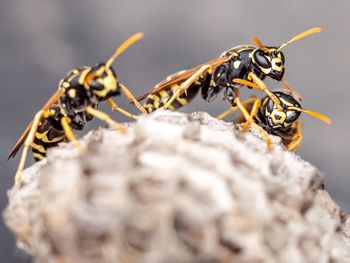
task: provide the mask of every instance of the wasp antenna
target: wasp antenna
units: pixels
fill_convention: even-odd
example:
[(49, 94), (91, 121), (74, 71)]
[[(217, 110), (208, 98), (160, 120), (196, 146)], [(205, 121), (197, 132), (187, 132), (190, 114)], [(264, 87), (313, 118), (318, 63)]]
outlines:
[(250, 41), (254, 43), (261, 48), (265, 47), (259, 38), (253, 37), (255, 38), (250, 39), (252, 40)]
[(328, 117), (320, 113), (314, 111), (302, 109), (303, 108), (292, 107), (288, 107), (288, 109), (303, 112), (310, 115), (311, 116), (312, 116), (326, 123), (326, 124), (330, 124), (333, 122)]
[(279, 46), (276, 52), (280, 51), (283, 48), (288, 45), (305, 37), (313, 34), (321, 32), (324, 29), (320, 28), (312, 28), (310, 29), (305, 31), (297, 35), (288, 41)]
[(145, 35), (141, 32), (135, 34), (122, 43), (115, 51), (111, 57), (105, 62), (106, 69), (110, 68), (110, 67), (117, 57), (121, 54), (130, 46), (142, 38)]
[(252, 42), (258, 46), (260, 48), (264, 50), (267, 49), (264, 45), (259, 38), (254, 37), (254, 38), (251, 39), (251, 43)]
[(287, 81), (283, 78), (282, 77), (281, 81), (283, 84), (285, 88), (297, 101), (301, 102), (302, 98), (301, 94), (297, 92), (294, 88), (291, 87)]
[(233, 79), (233, 82), (238, 84), (250, 87), (256, 89), (260, 90), (260, 88), (257, 84), (250, 81), (244, 79), (236, 78), (237, 79)]

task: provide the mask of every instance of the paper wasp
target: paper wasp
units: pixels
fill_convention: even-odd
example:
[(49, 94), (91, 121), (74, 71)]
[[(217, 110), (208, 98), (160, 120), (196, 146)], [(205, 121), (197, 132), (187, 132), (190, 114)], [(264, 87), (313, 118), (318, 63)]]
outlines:
[(258, 47), (250, 45), (243, 45), (237, 46), (224, 53), (218, 58), (188, 70), (182, 71), (168, 77), (163, 81), (156, 85), (153, 90), (138, 98), (138, 101), (148, 98), (144, 106), (148, 113), (160, 108), (174, 110), (188, 104), (197, 94), (201, 90), (202, 98), (208, 101), (212, 100), (224, 89), (224, 99), (226, 99), (232, 104), (234, 100), (239, 94), (239, 87), (242, 85), (233, 81), (238, 78), (254, 82), (257, 84), (256, 88), (266, 93), (274, 102), (280, 111), (282, 109), (279, 99), (272, 93), (267, 88), (262, 80), (269, 77), (278, 81), (283, 80), (285, 59), (281, 50), (288, 45), (309, 35), (322, 31), (322, 28), (313, 28), (299, 34), (288, 41), (277, 47), (273, 46), (264, 46), (258, 38), (251, 39)]
[(58, 90), (36, 114), (34, 118), (29, 124), (10, 153), (9, 158), (14, 157), (24, 143), (24, 147), (15, 178), (15, 183), (19, 184), (21, 179), (20, 175), (24, 167), (27, 154), (30, 147), (32, 148), (33, 156), (36, 161), (44, 158), (46, 154), (47, 149), (55, 146), (60, 142), (67, 140), (72, 142), (74, 146), (81, 150), (82, 148), (71, 129), (82, 130), (87, 121), (95, 117), (101, 119), (122, 132), (126, 129), (122, 125), (114, 121), (105, 113), (96, 109), (100, 102), (105, 101), (111, 106), (113, 110), (117, 110), (127, 116), (133, 118), (137, 118), (136, 116), (120, 108), (110, 97), (118, 96), (123, 92), (142, 112), (146, 112), (144, 108), (140, 105), (128, 89), (118, 81), (117, 76), (114, 70), (111, 66), (115, 59), (131, 45), (143, 37), (143, 33), (137, 33), (128, 39), (120, 46), (116, 50), (111, 57), (104, 62), (91, 67), (89, 66), (82, 67), (71, 70), (59, 84)]
[[(331, 124), (331, 120), (327, 117), (319, 113), (310, 110), (302, 109), (300, 102), (301, 98), (297, 98), (295, 94), (291, 90), (291, 89), (288, 85), (288, 90), (278, 91), (274, 91), (272, 92), (278, 99), (283, 110), (282, 111), (278, 110), (275, 103), (269, 96), (265, 96), (262, 100), (252, 97), (242, 102), (239, 97), (235, 97), (235, 106), (216, 117), (222, 119), (238, 109), (242, 112), (244, 125), (242, 130), (245, 132), (250, 124), (256, 128), (260, 134), (262, 134), (266, 141), (268, 149), (271, 149), (271, 140), (268, 134), (279, 136), (282, 140), (282, 143), (291, 151), (295, 152), (300, 145), (302, 138), (301, 123), (298, 119), (302, 111), (303, 112), (321, 120), (327, 124)], [(255, 88), (256, 84), (245, 80), (236, 80), (240, 83)], [(241, 119), (235, 123), (242, 123)]]

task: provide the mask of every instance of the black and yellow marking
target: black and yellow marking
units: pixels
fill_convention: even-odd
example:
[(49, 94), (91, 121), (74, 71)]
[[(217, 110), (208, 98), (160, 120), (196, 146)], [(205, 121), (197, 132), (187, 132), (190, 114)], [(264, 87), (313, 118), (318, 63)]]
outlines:
[[(178, 85), (174, 85), (167, 90), (162, 90), (159, 92), (155, 94), (151, 94), (147, 96), (147, 100), (145, 104), (143, 106), (147, 111), (149, 113), (161, 108), (165, 105), (178, 89), (179, 87)], [(175, 100), (166, 108), (173, 111), (180, 108), (190, 103), (190, 102), (197, 94), (200, 88), (200, 84), (201, 83), (197, 82), (191, 85), (186, 91), (186, 93), (181, 94), (175, 98)]]
[[(145, 107), (148, 113), (161, 108), (175, 110), (188, 103), (194, 98), (190, 96), (186, 92), (194, 86), (198, 86), (204, 99), (209, 102), (216, 97), (219, 92), (224, 91), (224, 97), (230, 104), (234, 104), (234, 98), (239, 96), (239, 91), (241, 86), (245, 86), (265, 92), (276, 105), (278, 111), (283, 111), (280, 101), (277, 98), (271, 91), (267, 89), (263, 81), (267, 77), (271, 78), (278, 81), (284, 81), (283, 77), (285, 70), (284, 65), (285, 61), (284, 56), (281, 50), (288, 45), (309, 35), (322, 31), (322, 28), (312, 28), (301, 33), (279, 46), (266, 46), (257, 38), (253, 38), (252, 41), (257, 46), (249, 45), (239, 45), (221, 54), (219, 58), (214, 59), (191, 69), (181, 71), (169, 76), (159, 83), (154, 86), (153, 90), (139, 97), (139, 101), (148, 98)], [(255, 82), (248, 86), (240, 80), (247, 82)]]
[(274, 94), (279, 100), (284, 111), (278, 111), (276, 106), (270, 97), (266, 96), (261, 100), (257, 98), (252, 97), (242, 103), (238, 96), (235, 100), (237, 106), (219, 115), (221, 120), (238, 109), (240, 110), (243, 116), (235, 121), (235, 123), (244, 123), (243, 130), (244, 132), (250, 124), (257, 129), (259, 133), (263, 135), (270, 150), (271, 146), (271, 140), (267, 134), (278, 136), (282, 139), (282, 143), (291, 151), (296, 151), (300, 145), (301, 141), (303, 137), (301, 129), (301, 123), (298, 119), (302, 111), (328, 124), (332, 123), (329, 118), (319, 113), (313, 111), (302, 109), (299, 101), (291, 93), (282, 91), (275, 91)]
[(59, 122), (54, 119), (53, 116), (55, 112), (54, 108), (51, 108), (43, 113), (43, 117), (39, 124), (33, 141), (31, 145), (32, 150), (34, 159), (37, 161), (42, 159), (46, 156), (46, 152), (48, 148), (55, 147), (59, 143), (65, 140), (65, 134)]
[[(155, 93), (150, 94), (147, 96), (147, 100), (143, 107), (150, 113), (158, 109), (166, 107), (166, 109), (172, 110), (172, 111), (180, 108), (190, 103), (198, 93), (203, 86), (207, 86), (214, 82), (209, 82), (213, 73), (213, 69), (209, 65), (208, 69), (204, 69), (203, 72), (199, 72), (196, 77), (192, 76), (193, 80), (186, 84), (185, 81), (181, 83), (176, 83), (168, 88), (166, 89), (162, 89)], [(181, 71), (167, 78), (169, 80), (171, 79), (184, 72)], [(184, 92), (177, 95), (180, 89), (184, 89)], [(183, 87), (184, 84), (187, 87)], [(171, 102), (169, 105), (169, 100)]]
[(124, 133), (125, 129), (120, 123), (114, 121), (106, 114), (96, 109), (99, 103), (103, 101), (107, 101), (111, 108), (120, 112), (129, 117), (135, 118), (136, 116), (120, 108), (111, 98), (124, 93), (129, 100), (134, 102), (135, 106), (143, 112), (147, 112), (138, 102), (131, 92), (121, 83), (117, 80), (117, 76), (113, 68), (111, 67), (116, 58), (125, 51), (128, 47), (142, 38), (143, 33), (137, 33), (132, 36), (116, 49), (112, 55), (105, 62), (99, 63), (92, 67), (82, 67), (71, 70), (60, 82), (57, 90), (40, 110), (35, 114), (34, 118), (27, 126), (9, 155), (9, 158), (14, 157), (23, 145), (23, 149), (20, 161), (17, 170), (15, 178), (15, 184), (18, 185), (21, 181), (21, 173), (25, 167), (25, 163), (29, 149), (31, 148), (33, 152), (33, 156), (36, 161), (41, 160), (46, 156), (47, 149), (55, 146), (64, 140), (71, 141), (75, 147), (79, 150), (83, 149), (74, 134), (73, 129), (82, 130), (85, 124), (95, 116)]

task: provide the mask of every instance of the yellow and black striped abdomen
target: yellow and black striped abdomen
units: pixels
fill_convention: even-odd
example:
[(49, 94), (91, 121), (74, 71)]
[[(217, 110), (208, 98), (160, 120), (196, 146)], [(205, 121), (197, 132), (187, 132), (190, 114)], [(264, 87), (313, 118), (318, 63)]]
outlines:
[[(170, 89), (166, 90), (163, 90), (155, 94), (151, 94), (147, 96), (147, 100), (145, 104), (144, 103), (144, 108), (150, 113), (162, 107), (172, 96), (179, 86), (177, 85), (173, 85)], [(186, 93), (184, 93), (177, 97), (168, 108), (170, 110), (175, 110), (180, 108), (183, 106), (187, 105), (197, 94), (201, 86), (197, 84), (194, 84), (186, 90)]]
[(45, 158), (47, 149), (53, 147), (57, 146), (57, 144), (65, 139), (65, 134), (61, 125), (60, 122), (51, 117), (48, 111), (44, 116), (39, 125), (36, 133), (35, 138), (31, 146), (34, 159), (37, 161), (41, 160)]

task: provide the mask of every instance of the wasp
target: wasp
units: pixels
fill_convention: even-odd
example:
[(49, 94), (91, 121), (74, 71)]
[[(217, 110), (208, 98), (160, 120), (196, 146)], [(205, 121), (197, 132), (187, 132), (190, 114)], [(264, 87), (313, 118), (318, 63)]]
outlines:
[[(278, 99), (282, 108), (282, 111), (278, 109), (275, 103), (269, 96), (265, 96), (262, 100), (255, 97), (251, 97), (244, 101), (241, 101), (239, 97), (235, 97), (235, 106), (216, 117), (219, 119), (223, 119), (231, 113), (239, 109), (243, 116), (243, 122), (245, 122), (242, 129), (243, 132), (247, 130), (250, 125), (254, 126), (261, 135), (265, 138), (268, 149), (271, 149), (271, 140), (268, 134), (279, 136), (282, 140), (282, 143), (291, 151), (295, 152), (299, 147), (303, 137), (301, 129), (302, 127), (299, 117), (302, 112), (310, 115), (328, 124), (331, 124), (331, 120), (326, 116), (314, 111), (303, 109), (300, 102), (302, 97), (298, 94), (293, 93), (293, 89), (286, 83), (288, 90), (277, 90), (272, 92)], [(256, 89), (256, 84), (241, 79), (240, 83), (241, 83)], [(242, 119), (235, 122), (238, 123), (242, 123)]]
[(97, 109), (98, 104), (103, 101), (107, 102), (113, 110), (117, 110), (127, 116), (133, 118), (137, 118), (136, 116), (120, 108), (110, 97), (118, 96), (123, 92), (129, 100), (133, 102), (142, 112), (146, 112), (144, 108), (140, 105), (132, 94), (118, 79), (112, 64), (118, 56), (126, 50), (131, 45), (143, 37), (143, 33), (137, 33), (120, 45), (106, 62), (100, 63), (93, 66), (86, 66), (73, 69), (59, 82), (58, 89), (42, 108), (36, 113), (34, 118), (26, 128), (9, 155), (9, 159), (15, 156), (24, 143), (22, 154), (15, 178), (15, 185), (19, 184), (21, 180), (20, 174), (24, 168), (25, 162), (29, 148), (32, 148), (33, 156), (36, 161), (43, 159), (46, 155), (47, 149), (56, 146), (59, 142), (66, 141), (71, 141), (76, 148), (82, 151), (82, 147), (73, 133), (72, 129), (79, 130), (83, 129), (84, 125), (94, 117), (98, 118), (122, 132), (126, 131), (124, 127), (110, 118), (107, 114)]
[(309, 35), (322, 31), (322, 28), (312, 28), (301, 33), (277, 47), (273, 46), (264, 46), (258, 38), (251, 39), (258, 46), (248, 45), (243, 45), (237, 46), (224, 53), (218, 58), (188, 70), (181, 71), (168, 77), (163, 81), (156, 85), (153, 90), (139, 97), (138, 101), (148, 98), (144, 106), (149, 113), (160, 108), (174, 110), (186, 105), (197, 95), (200, 89), (203, 99), (209, 102), (213, 100), (220, 92), (224, 90), (224, 99), (229, 101), (231, 105), (239, 94), (239, 89), (242, 85), (234, 81), (237, 79), (242, 79), (255, 82), (257, 84), (256, 88), (266, 93), (277, 106), (279, 110), (282, 110), (279, 99), (270, 91), (267, 88), (263, 81), (267, 77), (283, 82), (285, 58), (281, 50), (288, 45)]

